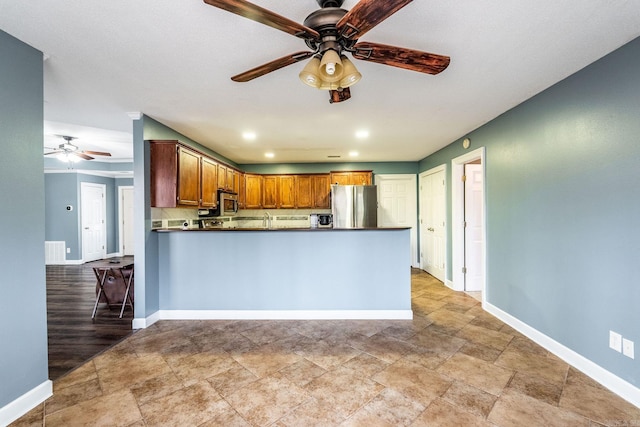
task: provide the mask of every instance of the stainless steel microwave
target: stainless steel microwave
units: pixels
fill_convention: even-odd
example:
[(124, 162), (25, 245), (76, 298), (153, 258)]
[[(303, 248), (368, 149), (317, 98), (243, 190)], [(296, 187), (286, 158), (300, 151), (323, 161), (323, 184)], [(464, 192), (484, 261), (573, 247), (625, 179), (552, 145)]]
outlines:
[(215, 216), (229, 216), (236, 215), (238, 211), (238, 195), (235, 193), (218, 190), (218, 206), (216, 210)]

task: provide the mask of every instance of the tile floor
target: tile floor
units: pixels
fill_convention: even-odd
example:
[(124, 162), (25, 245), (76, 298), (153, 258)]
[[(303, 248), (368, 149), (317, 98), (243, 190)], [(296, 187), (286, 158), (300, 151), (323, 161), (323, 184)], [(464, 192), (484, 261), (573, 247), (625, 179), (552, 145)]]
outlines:
[(640, 426), (640, 409), (621, 399), (481, 309), (480, 303), (471, 296), (452, 292), (426, 273), (415, 270), (412, 275), (413, 321), (162, 321), (135, 333), (122, 342), (54, 382), (54, 396), (11, 425), (16, 426), (272, 426), (596, 426), (605, 425)]

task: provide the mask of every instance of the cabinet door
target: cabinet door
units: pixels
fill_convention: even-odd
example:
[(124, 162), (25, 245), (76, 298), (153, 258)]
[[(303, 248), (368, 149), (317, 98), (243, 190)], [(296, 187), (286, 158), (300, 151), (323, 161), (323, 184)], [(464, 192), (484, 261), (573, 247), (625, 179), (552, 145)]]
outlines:
[(331, 182), (331, 184), (347, 185), (351, 185), (352, 184), (351, 179), (351, 173), (349, 172), (331, 172), (330, 176)]
[(151, 194), (150, 199), (150, 206), (166, 208), (171, 207), (176, 207), (177, 201), (177, 147), (175, 142), (158, 142), (152, 141), (150, 145), (150, 188)]
[(285, 175), (278, 177), (277, 181), (278, 187), (278, 208), (291, 209), (296, 207), (295, 190), (295, 175)]
[(262, 196), (263, 192), (262, 187), (263, 177), (260, 175), (249, 174), (245, 174), (245, 209), (262, 209)]
[(235, 170), (231, 168), (227, 168), (226, 173), (226, 184), (225, 189), (229, 191), (234, 191), (235, 171)]
[(331, 182), (329, 174), (324, 174), (320, 175), (312, 175), (313, 187), (313, 208), (324, 208), (326, 209), (331, 208), (330, 195), (330, 188)]
[(245, 208), (246, 195), (245, 192), (245, 177), (243, 172), (236, 171), (234, 177), (234, 182), (233, 191), (238, 194), (238, 206), (241, 210)]
[(200, 156), (196, 153), (182, 147), (178, 147), (178, 161), (177, 204), (184, 206), (198, 206), (200, 197)]
[(262, 207), (265, 209), (273, 209), (278, 207), (278, 176), (269, 175), (265, 175), (263, 178), (263, 190)]
[[(314, 207), (313, 186), (313, 175), (299, 175), (295, 177), (295, 192), (296, 208), (310, 208)], [(328, 182), (328, 175), (327, 180)]]
[(201, 159), (201, 197), (200, 206), (206, 208), (215, 208), (217, 205), (217, 176), (218, 164), (209, 158), (203, 157)]
[(351, 175), (351, 184), (356, 185), (371, 185), (372, 179), (372, 173), (370, 172), (352, 172)]
[(227, 189), (226, 188), (227, 170), (226, 166), (219, 164), (218, 167), (218, 177), (217, 188), (223, 190)]

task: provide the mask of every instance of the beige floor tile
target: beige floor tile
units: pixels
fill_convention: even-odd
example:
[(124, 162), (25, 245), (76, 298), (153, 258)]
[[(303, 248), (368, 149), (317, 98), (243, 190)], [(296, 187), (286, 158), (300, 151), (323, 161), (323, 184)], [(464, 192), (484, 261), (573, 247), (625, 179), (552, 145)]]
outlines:
[(207, 380), (221, 396), (225, 397), (233, 393), (241, 388), (258, 380), (259, 378), (241, 365), (237, 363), (228, 370), (208, 378)]
[(176, 376), (174, 372), (169, 372), (139, 383), (131, 387), (131, 390), (139, 405), (141, 405), (168, 395), (184, 387), (183, 382)]
[(396, 426), (408, 426), (424, 411), (425, 407), (421, 404), (404, 396), (400, 393), (390, 388), (386, 388), (370, 401), (361, 409), (390, 424)]
[[(437, 399), (413, 422), (412, 427), (450, 427), (454, 426), (475, 427), (493, 427), (490, 423), (478, 416), (465, 411), (441, 399)], [(526, 426), (533, 426), (532, 423)]]
[(252, 425), (241, 417), (233, 408), (229, 407), (230, 408), (223, 408), (217, 411), (216, 415), (211, 419), (199, 425), (198, 427), (252, 427)]
[(246, 420), (253, 425), (263, 426), (271, 424), (284, 416), (310, 398), (309, 394), (280, 375), (273, 375), (253, 382), (226, 397), (227, 402)]
[(409, 343), (390, 337), (378, 334), (376, 334), (361, 342), (353, 342), (351, 345), (357, 349), (367, 353), (375, 357), (388, 363), (392, 363), (399, 359), (416, 348), (416, 347)]
[(9, 423), (9, 427), (44, 427), (44, 422), (45, 404), (41, 403), (21, 417), (10, 424)]
[(640, 408), (635, 406), (602, 387), (595, 387), (579, 382), (575, 382), (565, 385), (559, 405), (561, 407), (575, 412), (593, 420), (608, 425), (640, 425)]
[(78, 383), (58, 390), (57, 383), (54, 383), (54, 391), (53, 396), (46, 400), (46, 412), (49, 414), (65, 408), (103, 395), (98, 378), (95, 378), (82, 383)]
[(226, 353), (213, 353), (206, 352), (187, 355), (182, 355), (177, 358), (167, 358), (167, 362), (171, 369), (182, 382), (186, 385), (190, 385), (218, 374), (226, 371), (236, 366), (236, 362), (231, 356)]
[(305, 386), (304, 389), (317, 400), (334, 408), (335, 411), (343, 417), (348, 417), (378, 394), (385, 387), (369, 379), (361, 377), (357, 372), (344, 367), (339, 367), (334, 370), (327, 373), (315, 379)]
[(327, 370), (306, 359), (302, 359), (297, 362), (282, 369), (278, 372), (294, 384), (300, 387), (304, 386), (314, 379), (322, 375), (327, 372)]
[(324, 341), (313, 341), (298, 348), (297, 353), (306, 359), (323, 368), (328, 370), (344, 363), (361, 353), (362, 352), (344, 343), (338, 343), (330, 344)]
[(589, 426), (589, 420), (568, 410), (554, 406), (528, 396), (522, 394), (512, 389), (507, 389), (499, 398), (488, 417), (488, 421), (492, 422), (502, 427), (540, 426), (551, 427), (585, 427)]
[(526, 372), (517, 372), (511, 380), (508, 387), (516, 390), (521, 393), (555, 406), (558, 406), (562, 392), (562, 386), (550, 383), (546, 381), (542, 378)]
[(366, 378), (371, 378), (372, 376), (388, 367), (390, 364), (366, 353), (362, 352), (342, 365), (345, 367), (351, 369), (360, 375)]
[(467, 412), (486, 418), (495, 404), (497, 397), (491, 394), (456, 380), (442, 397), (442, 399), (455, 406)]
[(457, 333), (457, 336), (465, 339), (468, 341), (484, 345), (501, 351), (504, 350), (513, 338), (513, 336), (501, 332), (470, 324), (468, 324)]
[(120, 390), (111, 394), (105, 395), (70, 406), (51, 414), (47, 414), (45, 418), (45, 425), (48, 427), (66, 427), (70, 426), (79, 427), (87, 426), (100, 427), (128, 426), (142, 419), (142, 415), (139, 410), (138, 406), (132, 393), (128, 390)]
[(509, 369), (528, 373), (532, 375), (537, 376), (552, 384), (562, 386), (565, 381), (569, 365), (557, 359), (534, 353), (526, 352), (515, 349), (510, 346), (499, 356), (495, 363), (497, 365)]
[(138, 357), (127, 355), (106, 364), (101, 363), (98, 369), (98, 375), (102, 389), (105, 394), (124, 388), (129, 388), (164, 374), (171, 373), (171, 368), (159, 354), (144, 354)]
[(396, 427), (395, 425), (386, 421), (363, 409), (359, 410), (346, 420), (342, 423), (338, 425), (341, 427)]
[(274, 347), (273, 344), (268, 344), (240, 354), (232, 354), (232, 356), (238, 363), (258, 377), (262, 378), (278, 371), (299, 361), (302, 357), (294, 353), (282, 353), (278, 347)]
[(474, 316), (463, 313), (455, 312), (443, 309), (439, 309), (429, 314), (428, 317), (434, 323), (428, 327), (428, 329), (449, 335), (453, 335), (456, 333), (474, 319)]
[(513, 375), (514, 371), (459, 353), (453, 356), (437, 369), (438, 372), (447, 376), (475, 387), (497, 396), (500, 394)]
[(93, 362), (94, 361), (89, 361), (76, 369), (64, 375), (56, 380), (54, 384), (54, 392), (62, 389), (79, 383), (83, 383), (88, 381), (93, 380), (98, 378), (97, 371)]
[(269, 323), (263, 323), (255, 327), (244, 331), (241, 334), (249, 339), (257, 345), (262, 345), (281, 340), (292, 336), (297, 335), (297, 331), (287, 324)]
[(196, 426), (215, 417), (221, 412), (229, 409), (229, 404), (217, 394), (207, 381), (202, 381), (140, 406), (141, 411), (144, 417), (147, 426), (175, 427), (190, 426)]
[(485, 346), (477, 343), (469, 342), (460, 348), (459, 352), (491, 363), (495, 362), (502, 352), (503, 351), (497, 349)]
[(402, 359), (372, 377), (373, 380), (383, 385), (399, 392), (405, 396), (425, 406), (429, 405), (435, 398), (443, 395), (451, 385), (452, 380), (435, 371)]
[(336, 426), (343, 422), (345, 418), (336, 412), (333, 407), (326, 403), (313, 398), (306, 401), (276, 422), (278, 426), (296, 427), (302, 426), (307, 427), (317, 427)]

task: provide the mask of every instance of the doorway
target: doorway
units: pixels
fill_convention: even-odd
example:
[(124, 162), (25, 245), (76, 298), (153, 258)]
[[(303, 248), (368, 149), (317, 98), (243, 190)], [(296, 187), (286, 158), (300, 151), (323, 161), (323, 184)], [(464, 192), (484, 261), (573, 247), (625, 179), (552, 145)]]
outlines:
[(120, 246), (119, 250), (122, 256), (134, 255), (133, 213), (133, 186), (122, 186), (118, 188), (119, 212), (119, 238)]
[(410, 233), (411, 255), (410, 263), (411, 267), (417, 267), (417, 235), (416, 176), (412, 174), (376, 174), (375, 178), (378, 194), (378, 226), (383, 227), (411, 227)]
[(446, 260), (446, 165), (442, 165), (420, 174), (420, 268), (424, 270), (444, 283), (445, 282)]
[(480, 292), (482, 301), (486, 301), (486, 257), (485, 186), (484, 177), (486, 172), (485, 165), (485, 149), (482, 147), (452, 160), (452, 270), (453, 288), (460, 291), (475, 292)]
[(81, 182), (81, 202), (82, 254), (83, 262), (93, 261), (106, 258), (106, 203), (105, 199), (106, 187), (104, 184), (100, 184)]

